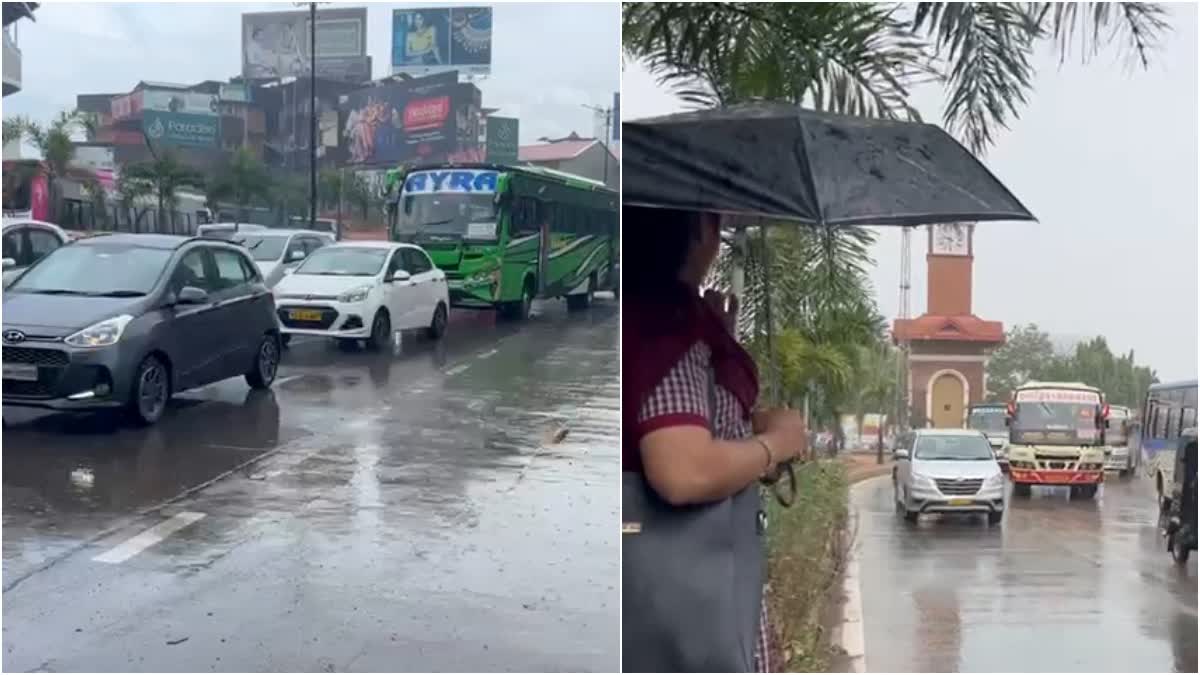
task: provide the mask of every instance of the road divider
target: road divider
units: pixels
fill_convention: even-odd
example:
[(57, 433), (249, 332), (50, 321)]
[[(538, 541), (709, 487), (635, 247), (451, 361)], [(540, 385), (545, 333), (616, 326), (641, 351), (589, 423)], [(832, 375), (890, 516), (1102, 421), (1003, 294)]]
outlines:
[(111, 564), (120, 564), (162, 541), (172, 534), (179, 531), (204, 518), (206, 514), (198, 512), (185, 511), (175, 515), (168, 519), (132, 537), (102, 554), (94, 557), (93, 561)]

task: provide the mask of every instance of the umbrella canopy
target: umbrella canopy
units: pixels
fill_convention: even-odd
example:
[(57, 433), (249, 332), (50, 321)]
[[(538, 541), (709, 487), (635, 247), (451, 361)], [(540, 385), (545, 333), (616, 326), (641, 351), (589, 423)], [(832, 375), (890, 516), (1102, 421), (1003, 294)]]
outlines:
[(785, 219), (813, 225), (917, 225), (960, 221), (1031, 220), (1036, 219), (979, 160), (942, 129), (934, 125), (821, 113), (779, 103), (753, 103), (625, 122), (622, 129), (624, 149), (623, 204)]

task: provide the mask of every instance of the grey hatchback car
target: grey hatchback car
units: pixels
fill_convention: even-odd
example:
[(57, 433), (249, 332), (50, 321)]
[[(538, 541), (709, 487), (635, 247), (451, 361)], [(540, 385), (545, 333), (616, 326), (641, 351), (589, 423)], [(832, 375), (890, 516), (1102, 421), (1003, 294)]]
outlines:
[(66, 411), (126, 409), (136, 423), (151, 425), (160, 419), (172, 394), (242, 374), (253, 388), (268, 388), (275, 378), (280, 355), (279, 333), (273, 298), (253, 261), (242, 247), (220, 240), (144, 234), (118, 234), (85, 239), (61, 247), (26, 270), (3, 294), (3, 404)]

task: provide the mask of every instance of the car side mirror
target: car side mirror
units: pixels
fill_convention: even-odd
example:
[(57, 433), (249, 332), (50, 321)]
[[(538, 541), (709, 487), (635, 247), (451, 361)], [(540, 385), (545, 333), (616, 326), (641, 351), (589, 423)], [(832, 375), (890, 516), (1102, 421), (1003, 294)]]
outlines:
[(189, 286), (182, 288), (177, 297), (176, 304), (183, 305), (200, 305), (208, 302), (208, 293), (199, 288)]
[(898, 460), (909, 459), (909, 450), (902, 448), (900, 448), (893, 451), (893, 459)]
[(8, 270), (16, 267), (17, 263), (15, 259), (11, 258), (3, 258), (3, 269)]
[(398, 281), (403, 282), (411, 280), (411, 275), (407, 271), (401, 270), (393, 272), (387, 280), (387, 281), (391, 282)]
[(304, 250), (294, 250), (289, 254), (288, 259), (289, 262), (297, 262), (303, 260), (306, 256)]

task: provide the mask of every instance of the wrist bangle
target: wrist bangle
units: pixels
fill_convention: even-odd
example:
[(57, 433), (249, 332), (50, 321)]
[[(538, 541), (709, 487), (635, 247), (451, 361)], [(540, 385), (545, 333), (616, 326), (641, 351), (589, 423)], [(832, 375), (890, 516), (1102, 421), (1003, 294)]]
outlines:
[(760, 436), (754, 436), (754, 440), (760, 444), (766, 455), (766, 464), (763, 471), (764, 475), (772, 469), (775, 463), (773, 453), (767, 442)]

